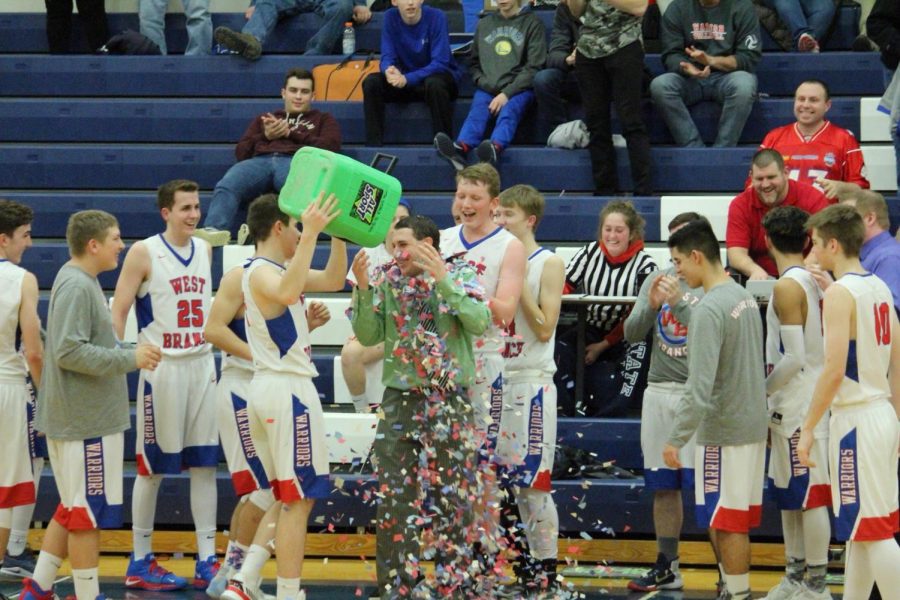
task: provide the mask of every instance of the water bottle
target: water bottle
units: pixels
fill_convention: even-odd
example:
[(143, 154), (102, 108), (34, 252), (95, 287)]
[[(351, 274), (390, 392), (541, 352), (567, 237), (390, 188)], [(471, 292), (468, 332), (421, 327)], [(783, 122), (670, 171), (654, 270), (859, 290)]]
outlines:
[(355, 47), (356, 43), (355, 38), (355, 33), (352, 22), (349, 21), (345, 23), (342, 40), (342, 53), (345, 55), (352, 55), (355, 51)]

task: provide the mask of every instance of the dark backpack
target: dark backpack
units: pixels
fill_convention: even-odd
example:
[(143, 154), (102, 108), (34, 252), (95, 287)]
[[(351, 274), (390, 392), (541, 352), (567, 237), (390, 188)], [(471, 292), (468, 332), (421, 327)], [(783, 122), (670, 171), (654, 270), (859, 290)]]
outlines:
[(162, 53), (158, 45), (146, 36), (138, 32), (130, 30), (126, 30), (121, 33), (114, 36), (98, 51), (104, 53), (122, 55), (161, 55)]

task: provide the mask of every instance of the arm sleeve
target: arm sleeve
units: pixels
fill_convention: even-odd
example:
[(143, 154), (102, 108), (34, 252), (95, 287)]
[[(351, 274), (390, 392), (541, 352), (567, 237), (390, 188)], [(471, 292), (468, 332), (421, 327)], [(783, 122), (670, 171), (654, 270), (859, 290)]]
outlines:
[(437, 11), (429, 22), (429, 37), (431, 41), (431, 54), (429, 64), (406, 74), (407, 84), (413, 86), (417, 85), (430, 76), (442, 72), (451, 73), (451, 62), (452, 58), (449, 39), (448, 25), (443, 13)]
[(554, 15), (554, 20), (547, 57), (546, 67), (551, 68), (556, 68), (564, 71), (568, 71), (572, 68), (567, 64), (565, 60), (571, 53), (575, 45), (575, 28), (572, 26), (568, 11), (565, 4), (559, 4)]
[(481, 30), (484, 20), (480, 20), (477, 24), (471, 49), (471, 54), (469, 67), (470, 75), (475, 86), (479, 88), (483, 88), (484, 73), (481, 67), (479, 56), (480, 39), (482, 39)]
[(681, 19), (680, 7), (673, 3), (666, 10), (661, 21), (660, 35), (661, 45), (661, 59), (668, 72), (681, 73), (680, 62), (690, 60), (683, 50), (688, 44), (684, 37)]
[(744, 2), (733, 5), (738, 11), (735, 33), (735, 57), (737, 64), (737, 69), (754, 73), (762, 55), (761, 48), (762, 43), (760, 35), (759, 21), (751, 2)]
[(750, 232), (747, 222), (747, 216), (743, 204), (739, 198), (735, 198), (729, 206), (726, 230), (726, 247), (732, 247), (749, 248), (751, 243)]
[(683, 447), (695, 432), (704, 415), (708, 413), (712, 407), (710, 400), (717, 371), (718, 357), (721, 346), (721, 338), (720, 325), (706, 309), (699, 308), (693, 313), (693, 326), (688, 337), (688, 369), (689, 375), (686, 385), (686, 390), (677, 406), (675, 421), (669, 443), (676, 447)]
[(547, 50), (545, 28), (535, 15), (531, 15), (532, 19), (527, 31), (525, 64), (519, 66), (519, 70), (513, 81), (500, 91), (510, 97), (525, 90), (532, 88), (534, 76), (546, 63)]
[(62, 287), (57, 291), (53, 302), (58, 306), (65, 306), (66, 310), (57, 312), (55, 318), (61, 319), (54, 324), (59, 325), (55, 335), (56, 345), (49, 350), (57, 356), (57, 363), (62, 369), (91, 376), (100, 377), (125, 374), (136, 369), (135, 358), (135, 351), (116, 348), (108, 348), (91, 343), (91, 334), (94, 305), (91, 292), (86, 288), (74, 285)]
[(304, 128), (298, 128), (290, 133), (290, 137), (291, 141), (303, 146), (311, 146), (335, 152), (339, 152), (341, 148), (341, 133), (339, 124), (330, 113), (320, 112), (321, 117), (317, 126), (312, 130), (308, 130)]
[(371, 287), (364, 291), (354, 286), (351, 301), (352, 312), (351, 317), (351, 325), (355, 335), (361, 344), (365, 346), (372, 346), (383, 341), (385, 337), (385, 321), (383, 309), (377, 311), (374, 307), (374, 299), (375, 289)]
[(673, 306), (670, 305), (670, 309), (672, 313), (678, 321), (680, 323), (686, 327), (689, 327), (690, 322), (693, 310), (691, 300), (691, 295), (689, 292), (685, 292), (680, 300)]
[(773, 394), (783, 387), (796, 375), (801, 371), (805, 362), (805, 349), (802, 325), (782, 325), (779, 331), (783, 352), (783, 356), (773, 368), (766, 380), (766, 391), (769, 395)]
[(235, 150), (235, 154), (237, 161), (242, 161), (253, 157), (255, 145), (258, 143), (266, 140), (263, 130), (261, 115), (253, 119), (245, 132), (237, 144)]
[(636, 300), (631, 312), (625, 320), (624, 325), (624, 339), (630, 343), (634, 343), (642, 341), (651, 330), (658, 315), (658, 311), (653, 309), (649, 304), (649, 293), (658, 271), (646, 277), (640, 289)]
[[(490, 324), (491, 320), (490, 310), (484, 300), (473, 296), (466, 292), (464, 288), (452, 280), (452, 275), (448, 273), (435, 287), (437, 299), (445, 301), (449, 308), (456, 313), (455, 315), (466, 332), (473, 336), (478, 336), (484, 333)], [(477, 285), (473, 272), (471, 278), (463, 274), (463, 279), (468, 281), (473, 285)]]
[(385, 13), (384, 22), (381, 38), (381, 46), (380, 71), (384, 73), (389, 66), (397, 66), (398, 57), (395, 45), (395, 39), (399, 34), (394, 26), (394, 12), (398, 9), (392, 8)]

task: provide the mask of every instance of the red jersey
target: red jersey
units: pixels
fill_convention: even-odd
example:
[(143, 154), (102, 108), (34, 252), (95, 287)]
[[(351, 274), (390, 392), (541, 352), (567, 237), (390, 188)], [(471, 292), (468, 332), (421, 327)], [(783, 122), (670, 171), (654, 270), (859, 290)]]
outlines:
[[(762, 225), (763, 217), (773, 208), (762, 203), (753, 188), (748, 188), (734, 198), (729, 207), (726, 234), (726, 247), (740, 247), (748, 249), (749, 257), (763, 268), (773, 277), (778, 277), (778, 272), (775, 262), (767, 252), (765, 241), (765, 230)], [(813, 214), (829, 206), (829, 201), (821, 191), (807, 184), (789, 180), (787, 196), (779, 206), (795, 206), (808, 213)]]
[[(806, 141), (800, 132), (796, 123), (777, 128), (769, 132), (760, 145), (760, 149), (771, 148), (782, 154), (791, 179), (813, 185), (818, 177), (833, 180), (854, 183), (867, 190), (870, 185), (864, 174), (865, 168), (862, 152), (857, 141), (851, 132), (825, 120), (822, 127)], [(750, 185), (749, 177), (745, 187)]]

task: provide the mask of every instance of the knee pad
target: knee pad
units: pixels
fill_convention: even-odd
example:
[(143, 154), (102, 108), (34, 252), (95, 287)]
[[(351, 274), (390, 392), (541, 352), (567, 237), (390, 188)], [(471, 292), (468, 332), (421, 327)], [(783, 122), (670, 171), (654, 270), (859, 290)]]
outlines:
[(262, 490), (256, 490), (252, 492), (247, 496), (248, 500), (263, 511), (267, 511), (274, 505), (275, 501), (274, 495), (271, 489), (264, 489)]

